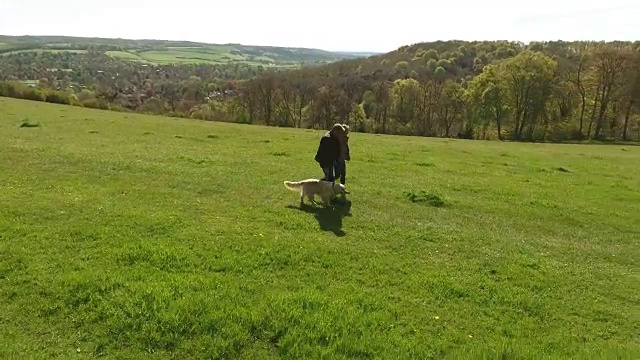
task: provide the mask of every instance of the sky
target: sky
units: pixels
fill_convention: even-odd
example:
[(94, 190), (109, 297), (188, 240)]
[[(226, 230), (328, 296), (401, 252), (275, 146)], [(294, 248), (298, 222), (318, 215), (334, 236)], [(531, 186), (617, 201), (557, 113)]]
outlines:
[(408, 44), (440, 40), (512, 40), (525, 42), (551, 40), (640, 40), (640, 0), (578, 0), (545, 0), (527, 1), (519, 5), (503, 0), (462, 0), (431, 2), (415, 0), (374, 1), (358, 0), (330, 0), (318, 1), (272, 0), (268, 1), (254, 0), (184, 0), (164, 2), (160, 0), (67, 0), (63, 1), (41, 0), (0, 0), (0, 35), (58, 35), (140, 39), (184, 40), (213, 43), (239, 43), (247, 45), (260, 45), (316, 48), (333, 51), (358, 51), (387, 52)]

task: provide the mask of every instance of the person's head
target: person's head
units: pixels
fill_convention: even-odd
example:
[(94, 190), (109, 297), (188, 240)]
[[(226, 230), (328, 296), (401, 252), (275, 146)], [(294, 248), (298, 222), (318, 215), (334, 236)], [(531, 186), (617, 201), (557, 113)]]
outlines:
[(340, 137), (344, 135), (345, 134), (345, 130), (343, 126), (341, 124), (337, 123), (335, 124), (334, 124), (330, 131), (330, 135), (334, 137)]
[(342, 126), (344, 130), (345, 137), (348, 137), (349, 135), (350, 129), (349, 125), (345, 124), (342, 124)]

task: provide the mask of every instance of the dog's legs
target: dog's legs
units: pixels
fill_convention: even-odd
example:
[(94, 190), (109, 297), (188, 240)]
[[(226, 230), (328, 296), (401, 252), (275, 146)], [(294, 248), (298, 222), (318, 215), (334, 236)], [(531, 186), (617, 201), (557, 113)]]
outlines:
[(302, 189), (300, 192), (300, 206), (301, 208), (304, 204), (304, 193)]
[(323, 196), (322, 199), (323, 205), (326, 207), (330, 206), (330, 203), (331, 199), (329, 197), (325, 196)]
[(306, 197), (308, 201), (312, 204), (316, 204), (313, 194), (306, 194), (305, 195), (304, 190), (301, 190), (300, 204), (301, 208), (304, 204), (304, 198)]
[(315, 198), (313, 194), (309, 194), (308, 196), (307, 194), (307, 200), (308, 198), (309, 202), (315, 205), (317, 205), (317, 201), (316, 203)]

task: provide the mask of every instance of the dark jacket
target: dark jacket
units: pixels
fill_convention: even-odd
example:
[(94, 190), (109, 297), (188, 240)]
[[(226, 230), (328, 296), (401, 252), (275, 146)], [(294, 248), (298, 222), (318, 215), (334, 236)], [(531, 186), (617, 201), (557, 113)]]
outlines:
[(327, 167), (332, 165), (340, 159), (341, 149), (340, 142), (336, 137), (331, 137), (328, 131), (321, 139), (317, 152), (315, 156), (315, 161), (319, 163), (322, 168)]
[(340, 158), (343, 162), (344, 160), (349, 161), (350, 159), (350, 151), (348, 142), (350, 138), (346, 137), (344, 142), (341, 146), (341, 154)]

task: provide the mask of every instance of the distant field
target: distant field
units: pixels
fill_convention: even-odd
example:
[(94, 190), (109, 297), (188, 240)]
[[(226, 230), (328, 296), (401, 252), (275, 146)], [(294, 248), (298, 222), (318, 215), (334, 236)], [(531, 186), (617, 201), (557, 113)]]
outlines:
[(51, 50), (55, 48), (86, 49), (90, 46), (95, 49), (100, 49), (108, 55), (118, 59), (159, 64), (182, 63), (224, 64), (229, 63), (246, 64), (254, 66), (266, 66), (289, 67), (312, 63), (325, 63), (343, 59), (359, 57), (365, 55), (340, 52), (331, 52), (318, 49), (290, 48), (284, 48), (264, 46), (254, 46), (238, 44), (212, 44), (176, 41), (152, 40), (136, 40), (42, 36), (13, 37), (0, 35), (0, 49), (10, 47), (19, 49), (32, 48), (28, 50), (18, 50), (14, 52), (31, 51), (58, 51), (87, 52), (83, 50)]
[(640, 146), (530, 144), (353, 134), (347, 180), (351, 209), (298, 208), (298, 194), (284, 188), (282, 181), (317, 177), (322, 173), (313, 160), (321, 131), (229, 124), (111, 112), (0, 98), (0, 359), (103, 357), (139, 359), (153, 355), (161, 358), (308, 359), (640, 359), (639, 303)]
[(20, 80), (22, 81), (18, 81), (21, 83), (27, 85), (36, 85), (40, 82), (37, 80)]
[(257, 56), (236, 53), (236, 54), (229, 52), (234, 48), (219, 46), (221, 47), (209, 48), (183, 47), (185, 48), (173, 47), (159, 51), (140, 51), (136, 52), (139, 57), (147, 61), (160, 64), (171, 63), (203, 63), (220, 64), (232, 62), (255, 65), (273, 66), (280, 61), (267, 55)]
[(207, 51), (203, 49), (197, 50), (191, 48), (187, 49), (177, 49), (173, 49), (164, 51), (150, 51), (138, 52), (139, 56), (146, 60), (158, 63), (185, 62), (204, 62), (225, 63), (234, 60), (244, 60), (244, 57), (221, 52)]
[[(251, 55), (239, 53), (230, 53), (233, 47), (221, 46), (208, 48), (198, 47), (171, 47), (164, 50), (142, 50), (120, 51), (105, 51), (106, 55), (116, 58), (133, 61), (157, 64), (184, 63), (194, 63), (223, 64), (232, 62), (243, 64), (269, 66), (296, 66), (296, 61), (285, 61), (279, 60), (275, 57), (270, 57), (268, 53), (261, 55)], [(61, 52), (86, 53), (86, 50), (57, 50), (42, 48), (40, 49), (33, 49), (11, 51), (3, 54), (25, 52)]]
[(142, 58), (138, 55), (134, 53), (130, 52), (122, 51), (106, 51), (105, 54), (112, 57), (128, 60), (139, 62), (151, 62)]
[(11, 51), (4, 53), (0, 54), (0, 56), (7, 54), (17, 53), (24, 52), (49, 52), (54, 53), (67, 52), (80, 54), (85, 53), (87, 53), (87, 50), (69, 49), (70, 50), (49, 49), (27, 49), (25, 50), (19, 50)]

